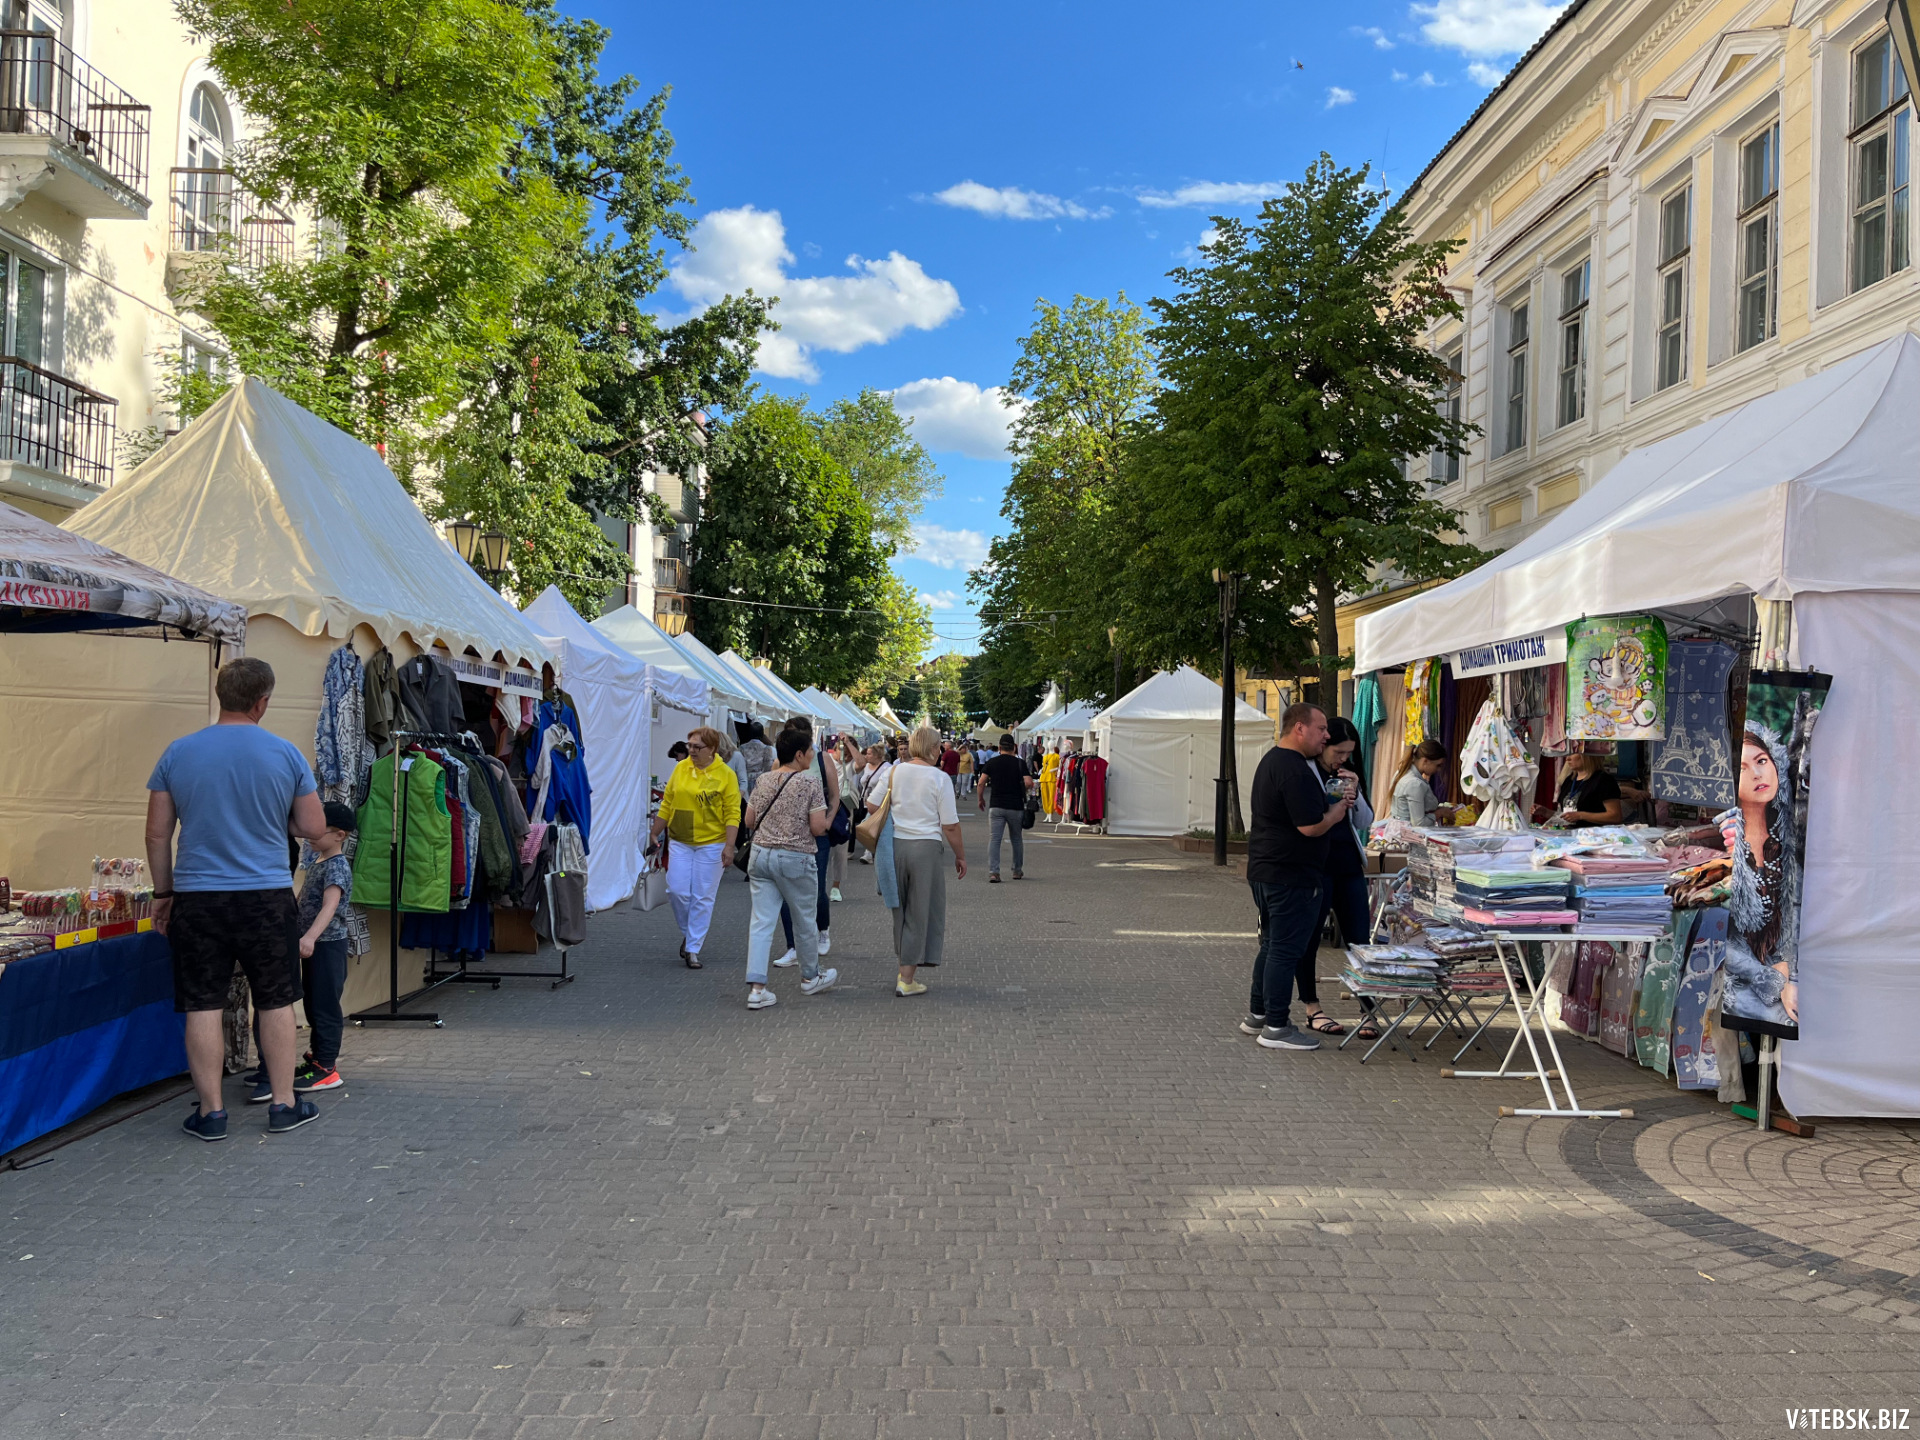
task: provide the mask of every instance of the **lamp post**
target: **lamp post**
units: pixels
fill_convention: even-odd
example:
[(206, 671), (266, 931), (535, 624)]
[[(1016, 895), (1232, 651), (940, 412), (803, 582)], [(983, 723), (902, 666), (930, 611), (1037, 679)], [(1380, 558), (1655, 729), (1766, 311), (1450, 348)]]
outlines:
[(1113, 654), (1114, 670), (1113, 687), (1110, 695), (1116, 700), (1124, 693), (1122, 683), (1122, 666), (1123, 658), (1117, 642), (1118, 626), (1110, 626), (1107, 633)]
[(463, 519), (450, 522), (447, 527), (448, 537), (463, 560), (484, 576), (496, 587), (505, 570), (510, 540), (505, 533), (496, 529), (483, 532), (475, 522)]
[(1222, 629), (1222, 694), (1220, 755), (1216, 789), (1214, 864), (1222, 867), (1226, 866), (1230, 803), (1230, 788), (1236, 783), (1234, 739), (1234, 674), (1231, 643), (1232, 621), (1237, 593), (1237, 577), (1230, 571), (1216, 569), (1212, 572), (1219, 594)]

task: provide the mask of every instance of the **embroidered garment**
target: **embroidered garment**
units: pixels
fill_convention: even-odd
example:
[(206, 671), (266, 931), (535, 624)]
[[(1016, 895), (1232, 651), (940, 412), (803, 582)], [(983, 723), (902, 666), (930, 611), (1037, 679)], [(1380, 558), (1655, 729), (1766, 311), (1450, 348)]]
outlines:
[(322, 800), (356, 805), (365, 797), (364, 784), (373, 759), (366, 743), (365, 698), (365, 670), (351, 646), (343, 645), (331, 654), (324, 674), (321, 703), (316, 727), (314, 772)]
[(1728, 712), (1728, 683), (1737, 657), (1733, 647), (1721, 641), (1682, 641), (1669, 649), (1666, 738), (1654, 744), (1649, 790), (1658, 799), (1715, 809), (1731, 807), (1735, 802), (1735, 778)]

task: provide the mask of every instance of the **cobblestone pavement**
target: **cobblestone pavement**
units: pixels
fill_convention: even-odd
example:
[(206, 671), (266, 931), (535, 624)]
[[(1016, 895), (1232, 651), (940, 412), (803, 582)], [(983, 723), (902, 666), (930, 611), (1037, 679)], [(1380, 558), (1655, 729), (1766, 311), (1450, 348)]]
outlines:
[(952, 885), (948, 961), (922, 1000), (893, 998), (885, 914), (857, 866), (833, 927), (840, 988), (802, 998), (795, 971), (776, 972), (777, 1009), (743, 1010), (744, 886), (729, 877), (704, 972), (679, 967), (667, 911), (599, 918), (576, 984), (440, 992), (447, 1027), (351, 1030), (342, 1067), (353, 1082), (312, 1128), (270, 1142), (240, 1105), (229, 1144), (188, 1141), (172, 1104), (65, 1147), (47, 1164), (0, 1177), (0, 1436), (628, 1437), (736, 1440), (1028, 1437), (1757, 1437), (1786, 1433), (1789, 1407), (1920, 1407), (1914, 1132), (1896, 1127), (1827, 1127), (1814, 1142), (1751, 1135), (1708, 1106), (1582, 1044), (1568, 1048), (1584, 1097), (1633, 1104), (1645, 1120), (1601, 1122), (1496, 1120), (1496, 1103), (1528, 1103), (1518, 1082), (1442, 1081), (1438, 1056), (1266, 1053), (1236, 1032), (1252, 944), (1245, 886), (1157, 842), (1058, 838), (1034, 846), (1025, 883)]

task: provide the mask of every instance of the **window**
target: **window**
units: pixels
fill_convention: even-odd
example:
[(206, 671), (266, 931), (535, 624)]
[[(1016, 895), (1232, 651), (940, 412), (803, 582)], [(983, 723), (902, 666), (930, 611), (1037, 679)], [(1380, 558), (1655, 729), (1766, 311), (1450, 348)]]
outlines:
[(1907, 267), (1910, 261), (1910, 228), (1908, 192), (1908, 81), (1885, 33), (1853, 54), (1850, 143), (1850, 291), (1857, 291)]
[(1656, 334), (1656, 389), (1666, 389), (1685, 378), (1685, 342), (1687, 298), (1687, 266), (1690, 238), (1690, 186), (1682, 188), (1661, 202), (1658, 237), (1658, 326)]
[(1583, 261), (1561, 276), (1560, 343), (1557, 406), (1557, 425), (1566, 426), (1584, 418), (1585, 401), (1590, 274), (1590, 261)]
[(1504, 453), (1524, 448), (1527, 440), (1527, 377), (1529, 342), (1529, 305), (1521, 301), (1511, 306), (1508, 319), (1507, 394)]
[[(1456, 349), (1441, 357), (1450, 375), (1438, 397), (1437, 406), (1442, 419), (1458, 424), (1462, 417), (1463, 378), (1462, 371), (1462, 352)], [(1428, 482), (1437, 486), (1458, 480), (1460, 475), (1460, 456), (1441, 447), (1430, 454)]]
[(4, 309), (0, 324), (0, 353), (37, 366), (46, 366), (48, 325), (53, 306), (51, 278), (45, 266), (35, 259), (0, 250), (0, 308)]
[(1740, 146), (1737, 275), (1736, 351), (1762, 343), (1776, 332), (1775, 296), (1778, 244), (1779, 126), (1778, 121)]

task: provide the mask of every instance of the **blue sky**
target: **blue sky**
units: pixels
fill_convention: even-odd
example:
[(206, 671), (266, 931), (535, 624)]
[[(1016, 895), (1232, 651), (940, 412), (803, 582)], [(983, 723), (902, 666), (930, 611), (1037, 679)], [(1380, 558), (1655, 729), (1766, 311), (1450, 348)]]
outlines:
[(683, 312), (749, 286), (781, 296), (783, 331), (762, 349), (763, 384), (822, 403), (869, 386), (893, 392), (948, 476), (945, 492), (924, 514), (917, 552), (895, 564), (934, 606), (938, 649), (974, 650), (977, 625), (963, 588), (967, 570), (1002, 526), (1004, 409), (996, 402), (1036, 299), (1126, 293), (1140, 303), (1168, 291), (1166, 271), (1190, 259), (1212, 213), (1248, 214), (1324, 149), (1343, 164), (1373, 163), (1395, 190), (1410, 180), (1559, 11), (1537, 0), (1356, 0), (1338, 5), (1081, 3), (624, 6), (597, 0), (569, 7), (610, 27), (606, 72), (635, 74), (645, 88), (674, 87), (667, 118), (698, 201), (697, 253), (679, 258), (664, 306)]

